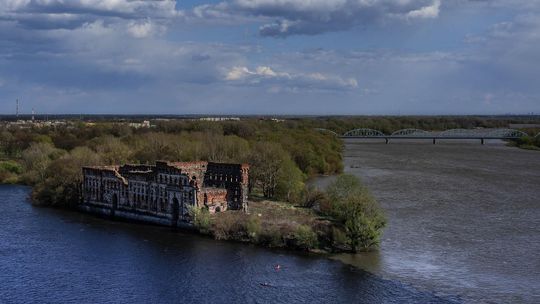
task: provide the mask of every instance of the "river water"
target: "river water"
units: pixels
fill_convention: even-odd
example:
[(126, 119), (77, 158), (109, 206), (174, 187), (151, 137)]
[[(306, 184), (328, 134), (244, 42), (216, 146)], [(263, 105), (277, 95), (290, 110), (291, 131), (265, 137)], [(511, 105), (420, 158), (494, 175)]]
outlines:
[[(435, 145), (425, 142), (392, 142), (388, 144), (355, 140), (347, 140), (346, 144), (345, 161), (345, 171), (361, 178), (384, 207), (389, 223), (383, 237), (380, 251), (353, 256), (349, 255), (338, 255), (339, 260), (358, 266), (380, 277), (405, 282), (422, 289), (432, 290), (439, 294), (457, 295), (466, 302), (493, 303), (540, 303), (540, 152), (507, 147), (503, 143), (494, 141), (482, 146), (477, 142), (439, 142)], [(332, 178), (327, 178), (322, 184), (329, 182)]]
[[(343, 263), (325, 258), (280, 251), (275, 251), (248, 245), (215, 241), (201, 236), (181, 233), (167, 228), (110, 221), (79, 213), (31, 206), (28, 201), (29, 188), (20, 186), (0, 186), (0, 303), (229, 303), (450, 303), (460, 301), (454, 297), (438, 297), (428, 290), (418, 289), (394, 280), (383, 279)], [(273, 269), (276, 264), (282, 265), (280, 271)]]

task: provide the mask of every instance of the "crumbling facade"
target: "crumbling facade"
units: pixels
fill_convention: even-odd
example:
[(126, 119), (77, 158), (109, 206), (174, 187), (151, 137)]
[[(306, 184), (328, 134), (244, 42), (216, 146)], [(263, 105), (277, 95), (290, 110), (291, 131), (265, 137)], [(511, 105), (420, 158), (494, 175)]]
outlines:
[(232, 164), (205, 162), (169, 162), (159, 161), (154, 165), (134, 165), (83, 167), (82, 197), (80, 206), (82, 210), (116, 217), (136, 220), (177, 227), (190, 225), (192, 220), (189, 213), (190, 206), (206, 208), (212, 213), (221, 212), (227, 210), (240, 210), (247, 211), (247, 203), (249, 168), (248, 164)]

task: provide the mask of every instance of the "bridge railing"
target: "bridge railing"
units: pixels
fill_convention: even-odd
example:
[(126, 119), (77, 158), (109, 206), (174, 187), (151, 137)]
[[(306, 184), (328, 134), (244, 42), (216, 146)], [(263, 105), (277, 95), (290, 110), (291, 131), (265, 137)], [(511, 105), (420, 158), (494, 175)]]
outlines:
[[(349, 137), (362, 138), (383, 138), (387, 139), (396, 138), (407, 138), (411, 139), (416, 138), (448, 138), (457, 139), (461, 138), (466, 139), (470, 138), (487, 139), (491, 138), (510, 139), (516, 139), (529, 135), (523, 131), (512, 129), (451, 129), (439, 132), (435, 131), (426, 131), (424, 130), (411, 128), (398, 130), (389, 135), (386, 134), (378, 130), (367, 128), (359, 128), (348, 131), (341, 135), (331, 130), (320, 128), (315, 129), (322, 132), (327, 132), (335, 136), (345, 138)], [(534, 137), (540, 138), (540, 133)]]
[(528, 136), (528, 134), (524, 132), (518, 130), (512, 129), (499, 129), (491, 131), (488, 135), (491, 137), (513, 138), (519, 138)]
[(419, 129), (402, 129), (394, 132), (389, 136), (394, 137), (406, 137), (410, 136), (421, 137), (429, 137), (434, 135), (432, 134), (434, 133)]
[(366, 128), (360, 128), (358, 129), (350, 130), (343, 135), (343, 137), (363, 137), (370, 138), (368, 137), (375, 138), (385, 137), (388, 135), (386, 135), (382, 132), (377, 130)]

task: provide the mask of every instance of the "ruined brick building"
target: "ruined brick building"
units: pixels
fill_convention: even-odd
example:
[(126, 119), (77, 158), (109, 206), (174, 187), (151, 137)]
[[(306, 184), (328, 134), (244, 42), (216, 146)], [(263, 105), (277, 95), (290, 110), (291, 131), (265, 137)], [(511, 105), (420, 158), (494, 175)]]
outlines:
[(189, 206), (206, 207), (212, 213), (228, 210), (247, 210), (247, 199), (249, 168), (248, 164), (230, 164), (206, 162), (169, 162), (159, 161), (154, 165), (134, 165), (83, 167), (82, 201), (79, 208), (86, 211), (118, 217), (174, 226), (183, 226), (191, 224), (191, 220), (188, 210)]

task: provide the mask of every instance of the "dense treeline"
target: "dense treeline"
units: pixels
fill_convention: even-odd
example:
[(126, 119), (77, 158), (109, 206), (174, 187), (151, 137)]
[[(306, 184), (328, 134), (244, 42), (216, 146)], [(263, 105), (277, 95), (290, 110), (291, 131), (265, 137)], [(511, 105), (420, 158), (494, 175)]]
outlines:
[(386, 134), (390, 134), (401, 129), (419, 129), (429, 131), (440, 131), (452, 129), (498, 128), (507, 128), (518, 129), (530, 135), (512, 142), (512, 144), (521, 148), (538, 150), (536, 149), (540, 149), (540, 136), (535, 136), (540, 133), (540, 129), (536, 127), (529, 127), (529, 125), (540, 125), (540, 116), (391, 116), (385, 117), (367, 116), (365, 117), (330, 117), (315, 119), (308, 119), (303, 122), (307, 125), (311, 125), (314, 128), (322, 128), (333, 131), (339, 134), (343, 134), (348, 131), (358, 128), (367, 128), (381, 131)]
[(414, 128), (429, 131), (439, 131), (451, 129), (495, 128), (507, 128), (513, 124), (540, 124), (540, 116), (523, 117), (519, 116), (399, 116), (377, 117), (373, 116), (359, 117), (346, 117), (324, 118), (313, 120), (306, 120), (305, 124), (311, 124), (312, 127), (323, 128), (342, 134), (350, 130), (358, 128), (369, 128), (381, 131), (386, 134), (390, 134), (395, 131), (402, 129)]
[(44, 204), (63, 206), (77, 200), (82, 166), (133, 163), (153, 163), (157, 160), (189, 161), (202, 160), (221, 162), (243, 162), (252, 164), (250, 189), (268, 198), (292, 201), (300, 199), (305, 181), (309, 176), (320, 174), (334, 174), (342, 171), (341, 153), (342, 143), (337, 139), (313, 130), (303, 122), (291, 121), (278, 122), (270, 121), (248, 120), (223, 122), (179, 121), (156, 121), (154, 128), (136, 129), (125, 123), (107, 123), (87, 124), (80, 122), (56, 128), (3, 128), (0, 133), (0, 150), (3, 160), (0, 164), (0, 177), (3, 182), (19, 182), (35, 186), (33, 196), (35, 200)]

